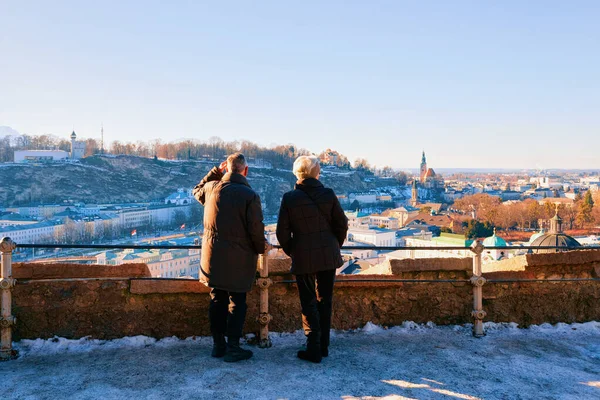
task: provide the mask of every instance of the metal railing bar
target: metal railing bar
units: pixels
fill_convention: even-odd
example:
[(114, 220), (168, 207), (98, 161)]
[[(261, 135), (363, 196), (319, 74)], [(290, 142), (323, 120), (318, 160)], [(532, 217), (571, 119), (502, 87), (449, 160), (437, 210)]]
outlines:
[[(374, 279), (350, 279), (346, 280), (336, 280), (335, 283), (361, 282), (394, 283), (468, 283), (471, 281), (467, 279), (457, 280), (446, 280), (424, 279), (386, 279), (382, 280)], [(275, 284), (284, 284), (296, 283), (296, 280), (280, 280), (272, 282)]]
[(171, 245), (173, 246), (165, 245), (124, 245), (80, 244), (68, 244), (70, 245), (62, 244), (17, 244), (17, 248), (28, 249), (53, 249), (57, 248), (64, 249), (201, 249), (201, 245)]
[[(446, 280), (442, 279), (438, 280), (432, 279), (381, 279), (383, 280), (375, 279), (350, 279), (348, 280), (336, 280), (335, 283), (359, 282), (398, 283), (467, 283), (472, 282), (469, 280)], [(569, 282), (592, 281), (596, 281), (600, 282), (600, 278), (568, 278), (562, 279), (557, 278), (553, 279), (486, 279), (486, 283), (517, 283), (522, 282), (526, 283), (537, 282)], [(291, 284), (296, 283), (296, 280), (282, 280), (278, 281), (274, 281), (273, 284)]]
[(164, 277), (166, 278), (160, 277), (132, 277), (131, 280), (159, 280), (163, 281), (167, 280), (172, 281), (179, 281), (177, 282), (184, 281), (191, 281), (198, 282), (199, 280), (200, 279), (192, 278), (182, 278)]
[[(108, 249), (201, 249), (202, 245), (120, 245), (98, 244), (17, 244), (17, 248), (26, 249), (101, 249), (99, 250)], [(399, 246), (343, 246), (341, 250), (381, 250), (386, 251), (405, 250), (416, 251), (439, 250), (471, 250), (471, 247), (451, 246), (433, 246), (429, 247)], [(487, 250), (526, 250), (530, 249), (535, 250), (553, 249), (570, 250), (591, 250), (600, 249), (600, 246), (569, 247), (555, 246), (492, 246), (484, 248)], [(274, 249), (281, 249), (281, 246), (273, 246)]]
[(571, 282), (592, 281), (596, 281), (600, 282), (600, 278), (552, 278), (548, 279), (486, 279), (486, 283), (508, 283), (529, 282)]

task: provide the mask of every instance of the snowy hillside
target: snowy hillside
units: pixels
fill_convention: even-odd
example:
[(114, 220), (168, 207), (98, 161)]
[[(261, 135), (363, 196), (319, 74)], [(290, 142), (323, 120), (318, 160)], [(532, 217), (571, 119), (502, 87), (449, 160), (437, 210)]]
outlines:
[[(65, 200), (88, 203), (112, 203), (143, 202), (163, 198), (180, 188), (188, 188), (196, 185), (214, 164), (196, 161), (169, 161), (131, 156), (94, 156), (82, 159), (77, 162), (28, 165), (4, 164), (0, 171), (0, 205), (5, 206), (46, 203), (59, 203)], [(283, 193), (291, 189), (295, 180), (291, 172), (286, 170), (253, 168), (250, 172), (248, 179), (253, 188), (258, 192), (267, 207), (266, 212), (271, 213), (277, 212)], [(346, 193), (350, 191), (362, 191), (390, 184), (389, 180), (373, 180), (366, 183), (362, 172), (348, 171), (341, 173), (325, 173), (322, 178), (323, 182), (334, 189), (337, 193)]]

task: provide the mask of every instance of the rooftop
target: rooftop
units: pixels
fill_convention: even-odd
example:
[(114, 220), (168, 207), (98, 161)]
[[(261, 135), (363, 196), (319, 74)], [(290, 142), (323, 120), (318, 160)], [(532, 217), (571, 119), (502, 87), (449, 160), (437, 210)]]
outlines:
[(60, 398), (96, 398), (111, 399), (134, 398), (294, 399), (474, 399), (539, 398), (540, 394), (548, 398), (592, 399), (600, 397), (600, 323), (543, 325), (517, 330), (515, 324), (487, 324), (488, 335), (481, 339), (472, 338), (469, 326), (449, 326), (419, 325), (409, 322), (387, 330), (370, 323), (360, 330), (333, 333), (330, 356), (317, 365), (299, 361), (295, 354), (303, 340), (303, 334), (272, 334), (273, 348), (265, 349), (249, 346), (255, 353), (252, 359), (234, 365), (209, 357), (211, 338), (196, 337), (183, 340), (168, 338), (159, 341), (143, 336), (130, 337), (111, 341), (58, 339), (22, 341), (16, 344), (22, 357), (13, 361), (0, 363), (0, 374), (3, 378), (5, 395), (11, 398), (55, 399)]

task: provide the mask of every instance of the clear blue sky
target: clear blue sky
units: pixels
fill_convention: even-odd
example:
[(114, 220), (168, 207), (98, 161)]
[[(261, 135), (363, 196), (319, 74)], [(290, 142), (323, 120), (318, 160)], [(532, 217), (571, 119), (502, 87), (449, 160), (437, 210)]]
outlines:
[(247, 139), (263, 145), (293, 143), (317, 153), (330, 146), (351, 158), (364, 157), (377, 166), (417, 167), (424, 148), (431, 167), (600, 168), (600, 1), (242, 1), (216, 2), (104, 1), (0, 1), (0, 125), (8, 125), (23, 133), (68, 135), (73, 126), (81, 137), (98, 137), (103, 121), (106, 141), (195, 138), (205, 140), (214, 135), (226, 140)]

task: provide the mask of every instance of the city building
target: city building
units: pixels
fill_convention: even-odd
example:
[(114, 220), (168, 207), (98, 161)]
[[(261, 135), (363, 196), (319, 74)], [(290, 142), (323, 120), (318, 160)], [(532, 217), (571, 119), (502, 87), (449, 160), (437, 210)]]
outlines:
[(382, 228), (394, 230), (399, 229), (399, 220), (393, 217), (373, 215), (369, 217), (369, 226), (377, 227)]
[(423, 150), (422, 157), (420, 167), (420, 182), (425, 188), (430, 189), (442, 189), (444, 186), (444, 181), (442, 177), (437, 175), (432, 168), (428, 168), (425, 153)]
[(56, 214), (64, 211), (68, 207), (63, 205), (50, 204), (50, 205), (27, 206), (23, 207), (10, 207), (5, 210), (15, 212), (27, 217), (39, 219), (47, 219), (52, 217)]
[(376, 201), (381, 202), (388, 202), (392, 201), (392, 197), (391, 194), (387, 193), (380, 193), (376, 195)]
[[(485, 262), (489, 262), (498, 261), (507, 258), (508, 252), (506, 249), (485, 249), (482, 259)], [(483, 240), (483, 244), (486, 248), (489, 247), (505, 247), (509, 244), (502, 238), (496, 235), (496, 229), (494, 228), (492, 236), (488, 237)]]
[(540, 176), (536, 177), (532, 177), (529, 182), (536, 184), (538, 187), (548, 189), (562, 189), (563, 183), (563, 179), (558, 176)]
[(14, 226), (29, 225), (39, 223), (36, 219), (29, 218), (18, 213), (11, 212), (7, 212), (0, 215), (0, 227)]
[(439, 236), (430, 238), (417, 236), (411, 237), (407, 237), (404, 239), (406, 247), (416, 247), (423, 248), (423, 250), (399, 250), (386, 254), (386, 259), (398, 259), (431, 258), (461, 258), (472, 257), (472, 253), (470, 249), (464, 249), (458, 250), (450, 249), (446, 250), (428, 249), (431, 247), (468, 247), (472, 244), (472, 240), (467, 240), (461, 235), (443, 233)]
[(24, 244), (30, 244), (46, 242), (50, 241), (51, 242), (55, 235), (56, 229), (63, 224), (57, 224), (49, 221), (45, 221), (35, 224), (0, 227), (0, 236), (5, 237), (9, 237), (17, 243)]
[(87, 216), (99, 215), (101, 213), (100, 210), (100, 206), (96, 205), (91, 205), (79, 204), (75, 209), (76, 209), (76, 211), (82, 215)]
[(368, 227), (369, 217), (370, 219), (370, 214), (358, 210), (353, 212), (346, 211), (345, 213), (348, 219), (348, 227)]
[(173, 278), (191, 278), (198, 279), (199, 277), (201, 251), (199, 247), (198, 249), (165, 249), (143, 250), (133, 249), (121, 251), (108, 251), (101, 253), (96, 256), (96, 263), (107, 265), (119, 265), (131, 263), (146, 263), (151, 273), (152, 277)]
[(440, 228), (447, 228), (451, 230), (455, 233), (458, 233), (462, 227), (462, 221), (459, 221), (447, 214), (443, 214), (429, 213), (422, 212), (411, 218), (407, 221), (405, 226), (409, 226), (417, 224), (424, 224)]
[(361, 204), (372, 204), (377, 202), (377, 193), (375, 192), (368, 192), (364, 193), (358, 192), (360, 193), (351, 193), (348, 195), (348, 199), (351, 203), (355, 201), (357, 201)]
[(14, 162), (19, 163), (34, 163), (47, 162), (62, 161), (68, 159), (70, 154), (65, 151), (61, 150), (18, 150), (14, 152)]
[(189, 217), (191, 212), (191, 205), (173, 206), (169, 205), (161, 206), (155, 205), (157, 206), (145, 206), (133, 207), (121, 210), (117, 210), (116, 212), (119, 217), (119, 223), (122, 228), (133, 228), (145, 226), (163, 226), (172, 224), (178, 212), (185, 214), (186, 217)]
[(170, 205), (188, 205), (193, 203), (196, 201), (192, 193), (192, 189), (187, 189), (179, 188), (176, 193), (174, 193), (165, 198), (165, 204)]
[(383, 214), (398, 219), (400, 227), (405, 226), (408, 220), (415, 217), (420, 213), (419, 209), (412, 206), (402, 206), (388, 211)]
[(410, 227), (405, 227), (400, 229), (395, 232), (396, 236), (396, 247), (402, 247), (406, 246), (406, 239), (408, 238), (417, 237), (423, 240), (432, 240), (433, 234), (429, 229), (421, 227), (415, 226)]
[(387, 229), (375, 228), (352, 227), (348, 229), (347, 242), (360, 242), (365, 243), (379, 247), (391, 246), (395, 246), (396, 240), (395, 231)]

